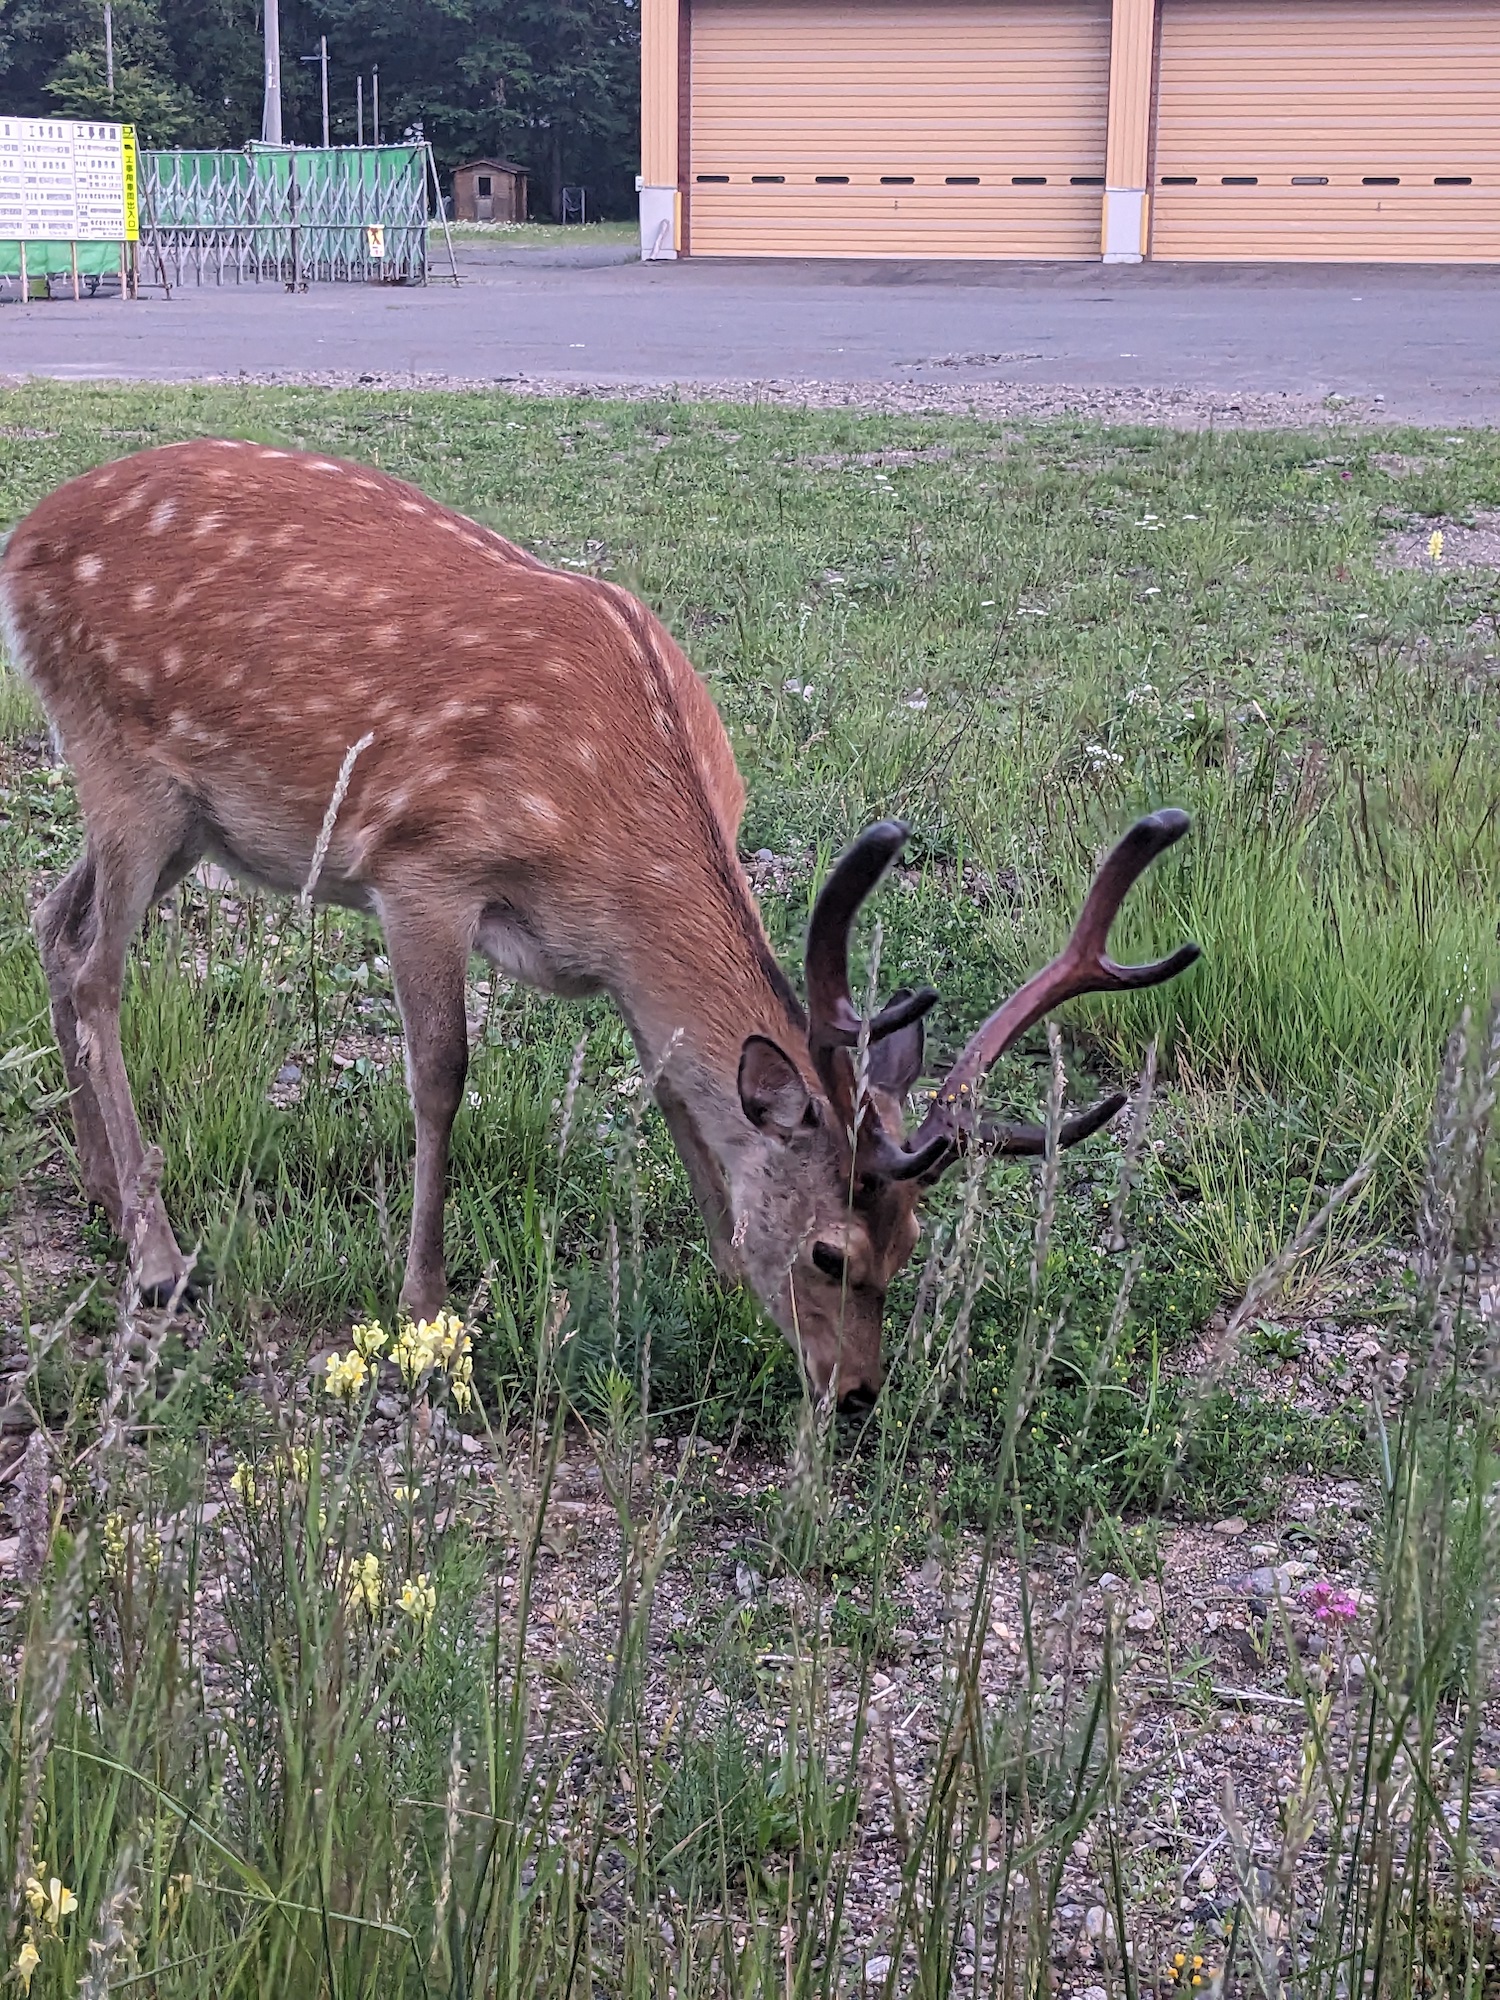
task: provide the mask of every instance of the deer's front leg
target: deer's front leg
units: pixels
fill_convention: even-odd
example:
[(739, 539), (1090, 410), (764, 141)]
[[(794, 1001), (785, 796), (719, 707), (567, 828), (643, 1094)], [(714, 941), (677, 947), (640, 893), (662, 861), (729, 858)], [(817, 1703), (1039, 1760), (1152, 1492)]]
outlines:
[(443, 1247), (445, 1183), (452, 1125), (462, 1099), (468, 1063), (465, 985), (469, 938), (431, 912), (382, 901), (381, 906), (393, 979), (405, 1037), (407, 1075), (417, 1134), (413, 1212), (405, 1275), (399, 1302), (415, 1319), (432, 1318), (445, 1302), (446, 1280)]

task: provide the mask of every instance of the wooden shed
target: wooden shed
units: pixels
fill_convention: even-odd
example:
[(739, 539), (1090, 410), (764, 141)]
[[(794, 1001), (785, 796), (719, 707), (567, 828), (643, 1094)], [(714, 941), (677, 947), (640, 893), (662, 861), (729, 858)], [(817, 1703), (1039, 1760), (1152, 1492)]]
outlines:
[(1500, 0), (643, 0), (642, 255), (1167, 259), (1228, 262), (1278, 259), (1500, 262)]
[(528, 217), (527, 194), (528, 170), (510, 161), (486, 158), (471, 161), (454, 169), (453, 177), (454, 220), (461, 222), (525, 222)]

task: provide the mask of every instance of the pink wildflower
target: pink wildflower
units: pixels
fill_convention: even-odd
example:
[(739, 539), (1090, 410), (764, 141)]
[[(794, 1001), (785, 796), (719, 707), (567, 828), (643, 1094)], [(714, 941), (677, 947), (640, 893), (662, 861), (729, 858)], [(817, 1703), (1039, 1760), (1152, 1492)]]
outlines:
[(1351, 1621), (1357, 1616), (1358, 1606), (1354, 1597), (1346, 1591), (1338, 1589), (1326, 1580), (1319, 1580), (1305, 1586), (1299, 1593), (1299, 1599), (1318, 1621)]

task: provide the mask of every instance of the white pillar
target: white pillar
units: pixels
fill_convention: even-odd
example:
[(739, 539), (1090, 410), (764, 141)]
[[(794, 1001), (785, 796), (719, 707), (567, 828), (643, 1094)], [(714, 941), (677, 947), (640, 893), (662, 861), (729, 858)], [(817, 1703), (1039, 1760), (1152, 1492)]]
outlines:
[(679, 0), (642, 0), (641, 17), (642, 53), (642, 171), (637, 183), (640, 206), (641, 255), (643, 260), (676, 259), (680, 245), (679, 175), (685, 163), (678, 162), (679, 138), (680, 17)]
[(1108, 264), (1141, 262), (1147, 249), (1149, 217), (1148, 177), (1156, 0), (1113, 0), (1105, 189), (1101, 233), (1102, 261)]

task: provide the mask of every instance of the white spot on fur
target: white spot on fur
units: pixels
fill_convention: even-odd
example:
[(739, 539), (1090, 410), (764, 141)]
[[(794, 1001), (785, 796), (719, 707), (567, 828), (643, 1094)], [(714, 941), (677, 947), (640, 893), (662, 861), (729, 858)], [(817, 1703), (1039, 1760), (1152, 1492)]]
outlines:
[(478, 630), (468, 629), (457, 632), (454, 636), (455, 643), (463, 649), (474, 649), (484, 646), (488, 639), (488, 633)]
[(175, 591), (168, 605), (168, 611), (175, 614), (185, 608), (196, 596), (196, 588), (190, 584), (184, 584)]
[(520, 729), (529, 728), (540, 720), (540, 712), (536, 707), (525, 703), (512, 703), (507, 705), (507, 715), (513, 727)]
[(594, 744), (586, 737), (577, 741), (574, 747), (576, 760), (586, 770), (592, 772), (597, 769), (598, 757)]
[(141, 583), (134, 586), (130, 593), (131, 608), (137, 611), (147, 610), (154, 603), (156, 595), (155, 586), (149, 583)]
[(191, 532), (191, 540), (201, 540), (218, 531), (224, 524), (224, 515), (217, 511), (211, 510), (198, 518)]
[(307, 469), (323, 473), (340, 474), (344, 473), (344, 467), (336, 462), (319, 459), (307, 461)]
[(174, 676), (181, 671), (184, 661), (183, 651), (180, 646), (172, 645), (166, 648), (162, 656), (163, 669), (168, 676)]
[(90, 583), (96, 581), (103, 571), (103, 560), (96, 554), (85, 554), (77, 559), (73, 566), (74, 577), (81, 583)]
[(397, 623), (387, 623), (373, 629), (371, 636), (371, 643), (383, 649), (390, 649), (399, 645), (402, 641), (402, 628)]
[(550, 799), (536, 793), (521, 793), (516, 795), (516, 808), (530, 817), (555, 827), (562, 825), (562, 816), (558, 808)]
[(400, 503), (401, 510), (413, 515), (426, 516), (432, 511), (424, 503), (411, 499), (403, 499)]
[(176, 502), (170, 496), (158, 502), (152, 511), (147, 524), (147, 531), (154, 536), (162, 534), (170, 525), (176, 515)]

